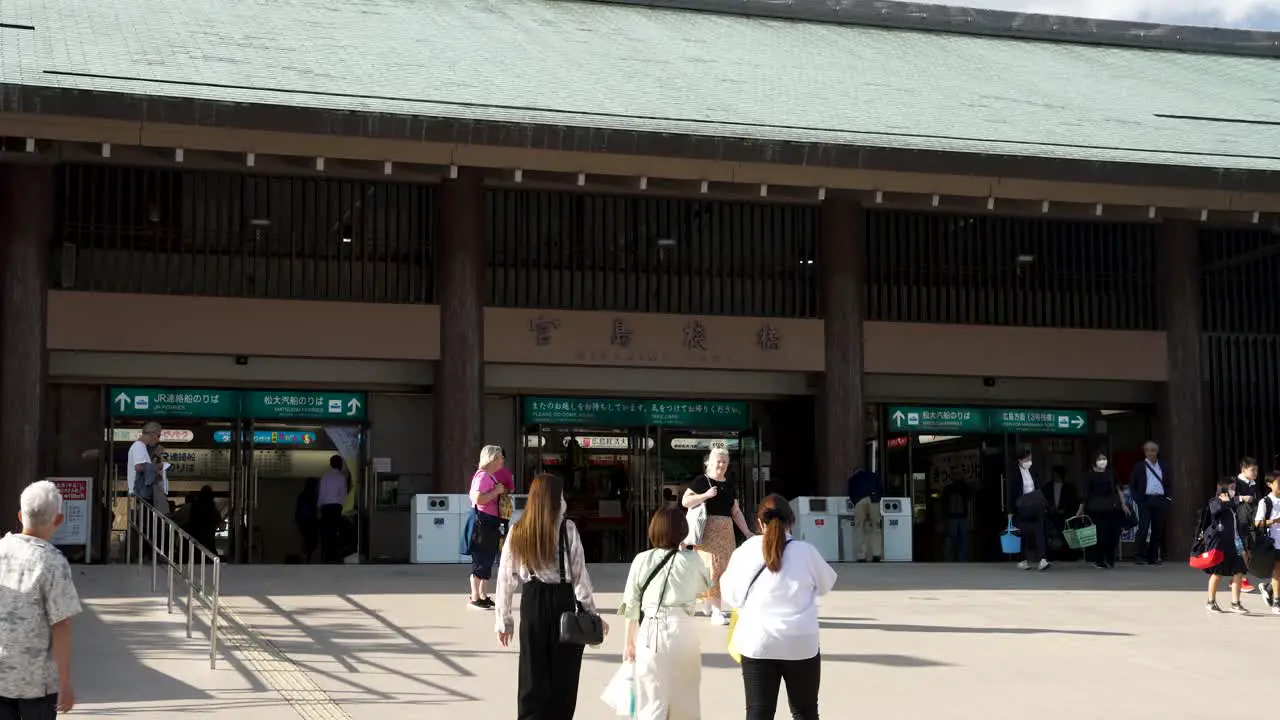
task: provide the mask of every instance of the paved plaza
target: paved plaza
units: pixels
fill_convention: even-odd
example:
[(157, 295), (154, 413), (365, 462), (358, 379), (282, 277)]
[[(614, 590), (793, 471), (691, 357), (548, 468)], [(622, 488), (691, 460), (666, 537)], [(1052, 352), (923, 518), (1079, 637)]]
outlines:
[[(1280, 635), (1280, 617), (1265, 615), (1259, 596), (1246, 596), (1257, 617), (1207, 616), (1203, 610), (1203, 575), (1181, 567), (1119, 569), (1108, 573), (1082, 565), (1060, 566), (1046, 573), (1020, 573), (1010, 566), (840, 565), (840, 584), (822, 605), (823, 651), (822, 713), (829, 717), (898, 715), (981, 720), (1030, 716), (1043, 720), (1107, 716), (1135, 720), (1198, 717), (1220, 708), (1212, 689), (1238, 682), (1241, 658), (1269, 658)], [(217, 670), (208, 669), (205, 614), (187, 641), (181, 611), (167, 616), (163, 596), (149, 594), (149, 571), (118, 567), (84, 567), (76, 572), (87, 610), (76, 629), (77, 717), (342, 718), (435, 718), (457, 710), (471, 717), (515, 717), (516, 650), (501, 650), (492, 632), (492, 615), (465, 608), (466, 569), (461, 566), (364, 566), (310, 567), (228, 566), (223, 577), (224, 600), (245, 627), (230, 626)], [(742, 718), (741, 676), (723, 650), (725, 629), (700, 623), (704, 650), (702, 696), (704, 718)], [(577, 717), (588, 720), (612, 717), (597, 697), (619, 661), (621, 636), (616, 633), (585, 658)], [(590, 568), (601, 606), (611, 624), (627, 567), (606, 564)]]

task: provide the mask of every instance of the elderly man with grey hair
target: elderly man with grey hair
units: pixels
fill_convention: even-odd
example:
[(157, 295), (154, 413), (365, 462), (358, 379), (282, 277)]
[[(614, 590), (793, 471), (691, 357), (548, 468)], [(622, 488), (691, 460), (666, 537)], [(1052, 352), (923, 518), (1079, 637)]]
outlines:
[(63, 521), (61, 493), (51, 481), (39, 481), (27, 487), (21, 495), (20, 508), (21, 534), (8, 534), (0, 540), (0, 720), (50, 720), (74, 707), (75, 697), (71, 682), (71, 619), (82, 611), (68, 562), (50, 540)]
[(152, 504), (160, 514), (168, 514), (168, 481), (163, 457), (154, 457), (162, 432), (162, 426), (153, 420), (144, 424), (139, 439), (132, 444), (128, 452), (127, 465), (128, 492)]

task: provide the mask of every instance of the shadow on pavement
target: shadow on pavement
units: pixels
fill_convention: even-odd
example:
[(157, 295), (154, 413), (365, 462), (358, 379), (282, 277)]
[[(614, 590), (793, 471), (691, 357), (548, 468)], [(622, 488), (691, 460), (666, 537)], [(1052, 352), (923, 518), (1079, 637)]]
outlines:
[(829, 619), (825, 618), (820, 620), (820, 628), (836, 630), (844, 629), (857, 630), (874, 630), (886, 632), (915, 633), (961, 634), (1031, 635), (1052, 634), (1098, 637), (1133, 637), (1132, 633), (1090, 630), (1051, 629), (1006, 627), (975, 627), (889, 624), (870, 622), (854, 622), (849, 619)]

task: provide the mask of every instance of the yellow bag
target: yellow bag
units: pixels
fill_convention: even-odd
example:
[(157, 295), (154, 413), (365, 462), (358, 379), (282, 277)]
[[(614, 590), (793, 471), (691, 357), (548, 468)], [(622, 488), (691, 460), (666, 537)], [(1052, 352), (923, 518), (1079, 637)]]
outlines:
[(739, 610), (735, 609), (731, 611), (728, 628), (728, 641), (727, 645), (729, 654), (736, 663), (741, 664), (742, 659), (741, 653), (737, 651), (734, 642), (734, 633), (739, 617)]

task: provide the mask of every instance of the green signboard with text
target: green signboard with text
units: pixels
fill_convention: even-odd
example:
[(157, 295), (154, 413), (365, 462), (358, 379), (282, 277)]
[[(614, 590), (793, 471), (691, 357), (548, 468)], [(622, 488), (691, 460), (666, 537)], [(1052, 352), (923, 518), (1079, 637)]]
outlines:
[(526, 397), (523, 401), (523, 413), (525, 424), (537, 424), (619, 428), (652, 426), (718, 429), (746, 429), (750, 422), (749, 406), (746, 402), (674, 400), (631, 400), (584, 398)]
[(255, 419), (295, 419), (318, 420), (363, 421), (366, 416), (367, 396), (363, 393), (316, 391), (265, 390), (244, 392), (243, 413), (245, 417)]
[(193, 388), (149, 388), (111, 387), (109, 401), (112, 415), (118, 417), (130, 417), (144, 419), (185, 418), (216, 419), (229, 419), (237, 417), (240, 407), (239, 392), (225, 389)]
[(893, 406), (888, 408), (888, 428), (894, 432), (920, 432), (954, 434), (999, 433), (1050, 434), (1085, 434), (1089, 432), (1087, 410), (1054, 410), (1019, 408)]
[(358, 392), (302, 391), (282, 390), (252, 391), (202, 388), (148, 388), (112, 387), (109, 396), (111, 416), (143, 420), (188, 419), (219, 420), (241, 418), (261, 420), (301, 420), (347, 422), (363, 422), (367, 416), (367, 394)]

